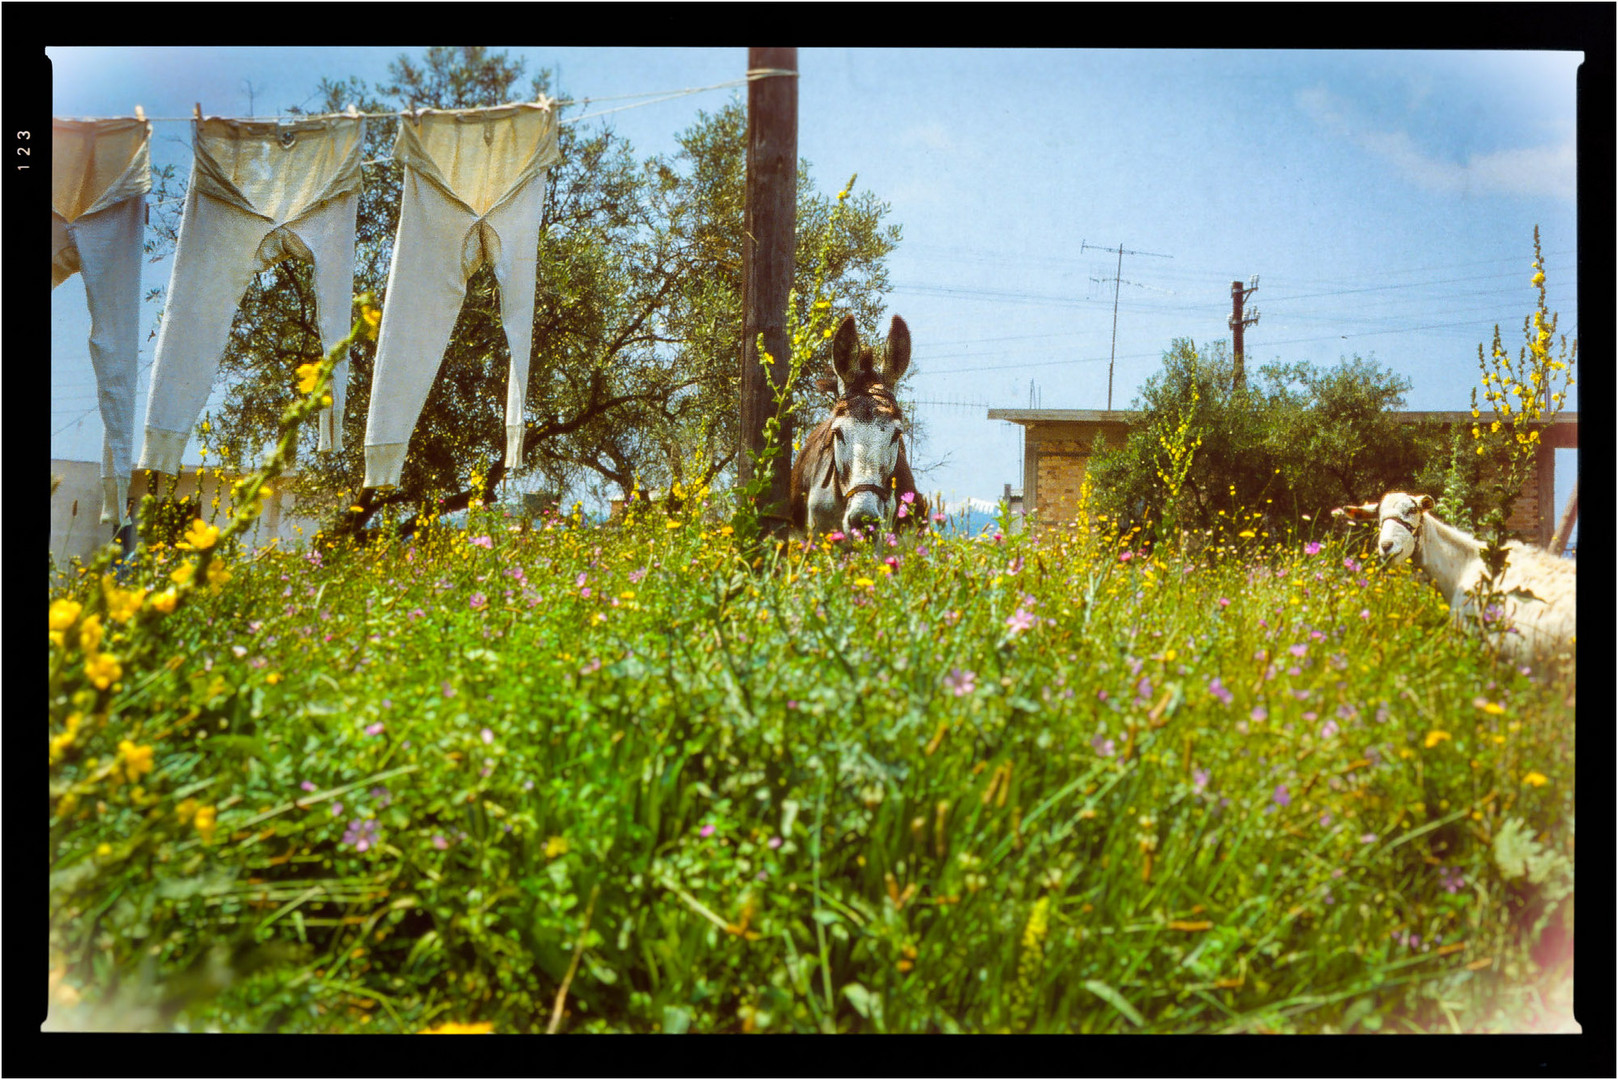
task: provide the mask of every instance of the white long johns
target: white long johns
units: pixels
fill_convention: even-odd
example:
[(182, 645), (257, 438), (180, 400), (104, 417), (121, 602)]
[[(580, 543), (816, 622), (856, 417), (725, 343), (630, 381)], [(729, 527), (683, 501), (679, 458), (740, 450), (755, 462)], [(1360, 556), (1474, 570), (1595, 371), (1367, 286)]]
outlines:
[(408, 442), (442, 361), (471, 276), (485, 262), (491, 263), (500, 286), (502, 320), (510, 350), (506, 414), (508, 467), (518, 464), (523, 434), (523, 408), (531, 349), (537, 251), (547, 169), (558, 159), (556, 118), (549, 102), (463, 111), (419, 110), (402, 118), (393, 156), (404, 168), (402, 206), (384, 301), (366, 431), (364, 487), (396, 487), (401, 475)]
[[(237, 306), (256, 272), (294, 256), (313, 261), (318, 318), (323, 348), (328, 351), (348, 334), (352, 312), (355, 225), (360, 191), (364, 118), (338, 115), (286, 122), (205, 118), (193, 122), (194, 161), (155, 358), (139, 467), (165, 473), (177, 473), (190, 430), (207, 399)], [(333, 405), (320, 414), (319, 449), (340, 451), (348, 369), (345, 356), (333, 372)]]
[(101, 523), (124, 524), (134, 435), (139, 342), (140, 279), (145, 196), (150, 189), (150, 123), (136, 119), (73, 121), (52, 119), (52, 290), (76, 272), (82, 274), (91, 322), (89, 345), (103, 427), (102, 479), (104, 492)]

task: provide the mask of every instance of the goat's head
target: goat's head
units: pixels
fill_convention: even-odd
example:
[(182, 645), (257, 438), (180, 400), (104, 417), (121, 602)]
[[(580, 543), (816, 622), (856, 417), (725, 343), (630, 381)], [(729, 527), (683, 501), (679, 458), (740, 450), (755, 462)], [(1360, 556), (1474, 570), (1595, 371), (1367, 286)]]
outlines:
[(1380, 502), (1336, 508), (1332, 512), (1333, 517), (1354, 524), (1370, 524), (1374, 522), (1379, 525), (1378, 548), (1383, 561), (1391, 564), (1412, 558), (1415, 554), (1421, 527), (1421, 515), (1436, 504), (1429, 495), (1389, 491)]

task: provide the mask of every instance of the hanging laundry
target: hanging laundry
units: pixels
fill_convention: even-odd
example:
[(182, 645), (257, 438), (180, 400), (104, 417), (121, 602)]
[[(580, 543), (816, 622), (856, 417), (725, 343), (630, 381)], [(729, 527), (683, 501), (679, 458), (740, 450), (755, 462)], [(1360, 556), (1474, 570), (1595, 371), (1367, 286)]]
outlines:
[[(139, 467), (165, 473), (178, 472), (190, 429), (205, 404), (240, 301), (255, 273), (294, 256), (312, 261), (320, 336), (327, 352), (348, 334), (351, 325), (355, 238), (365, 119), (339, 115), (280, 122), (209, 117), (193, 121), (194, 164), (177, 242), (164, 315), (157, 342)], [(340, 450), (349, 360), (342, 358), (333, 373), (332, 404), (319, 415), (319, 450)]]
[(52, 119), (51, 283), (53, 289), (76, 273), (82, 274), (91, 323), (89, 348), (104, 431), (102, 473), (104, 496), (100, 522), (121, 527), (125, 521), (134, 434), (139, 332), (141, 266), (145, 197), (151, 186), (149, 147), (152, 126), (142, 118), (81, 121)]
[(401, 117), (393, 158), (404, 167), (401, 211), (384, 302), (367, 424), (364, 486), (384, 489), (398, 484), (408, 443), (442, 361), (471, 276), (484, 263), (491, 264), (500, 286), (502, 321), (510, 349), (506, 411), (508, 467), (518, 464), (523, 434), (523, 409), (531, 348), (537, 253), (547, 169), (559, 159), (556, 117), (549, 102), (462, 111), (419, 110)]

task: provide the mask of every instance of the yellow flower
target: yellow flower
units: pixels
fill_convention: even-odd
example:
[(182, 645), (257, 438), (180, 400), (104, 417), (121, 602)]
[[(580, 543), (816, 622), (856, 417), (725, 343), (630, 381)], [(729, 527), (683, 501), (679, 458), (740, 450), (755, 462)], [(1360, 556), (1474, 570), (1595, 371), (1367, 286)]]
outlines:
[(95, 652), (99, 647), (103, 637), (103, 631), (99, 615), (91, 615), (84, 620), (80, 629), (80, 647), (87, 654)]
[(64, 598), (51, 602), (49, 616), (49, 627), (51, 631), (64, 631), (72, 626), (77, 619), (82, 609), (82, 605), (76, 601)]
[(1531, 771), (1523, 776), (1523, 782), (1532, 786), (1538, 787), (1548, 783), (1548, 778), (1544, 775), (1536, 771)]
[(185, 535), (184, 540), (176, 546), (186, 550), (206, 550), (213, 547), (217, 540), (220, 530), (199, 517), (192, 524)]
[(1431, 749), (1443, 741), (1449, 740), (1453, 737), (1448, 733), (1441, 730), (1432, 730), (1426, 736), (1424, 742), (1425, 747)]
[(485, 1034), (492, 1033), (493, 1027), (492, 1022), (461, 1023), (455, 1022), (447, 1022), (430, 1029), (425, 1029), (418, 1033), (427, 1034)]
[(194, 798), (188, 798), (176, 805), (176, 815), (181, 825), (188, 824), (195, 816), (200, 808), (199, 802)]
[(119, 741), (118, 756), (123, 768), (125, 778), (132, 783), (138, 781), (141, 776), (152, 771), (154, 766), (152, 761), (154, 749), (152, 746), (137, 746), (128, 739)]
[(205, 845), (211, 844), (216, 826), (216, 807), (208, 806), (196, 810), (194, 818), (195, 826)]
[(546, 858), (555, 858), (566, 853), (569, 849), (569, 843), (565, 837), (553, 836), (548, 839), (545, 849)]
[(295, 372), (298, 381), (297, 385), (300, 393), (307, 394), (311, 392), (318, 383), (319, 375), (319, 363), (308, 363), (298, 367)]
[(870, 587), (874, 585), (874, 580), (864, 576), (856, 578), (853, 583), (855, 587)]
[(381, 316), (380, 309), (370, 304), (362, 304), (361, 317), (364, 327), (362, 331), (371, 341), (376, 341), (378, 336)]
[(105, 690), (122, 675), (121, 664), (115, 656), (109, 653), (96, 653), (86, 664), (86, 674), (96, 687)]
[(126, 622), (137, 613), (143, 604), (147, 590), (143, 589), (122, 590), (108, 582), (106, 592), (109, 618), (117, 622)]
[(215, 561), (208, 567), (207, 577), (211, 592), (217, 594), (225, 583), (232, 579), (233, 575), (225, 566)]
[(282, 673), (271, 671), (266, 677), (266, 682), (271, 685), (278, 684), (283, 678)]
[(177, 600), (177, 595), (172, 588), (161, 593), (155, 594), (151, 597), (151, 604), (153, 608), (164, 614), (173, 613)]
[(1481, 697), (1473, 699), (1473, 706), (1491, 715), (1501, 715), (1506, 711), (1504, 706), (1489, 701)]

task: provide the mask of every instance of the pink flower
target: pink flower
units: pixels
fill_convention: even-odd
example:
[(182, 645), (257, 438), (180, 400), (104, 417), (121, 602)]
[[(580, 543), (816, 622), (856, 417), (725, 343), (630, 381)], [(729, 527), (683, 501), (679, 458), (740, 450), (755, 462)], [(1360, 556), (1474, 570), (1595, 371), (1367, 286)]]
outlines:
[(975, 673), (971, 671), (962, 671), (958, 668), (952, 668), (950, 673), (944, 677), (943, 681), (946, 688), (952, 691), (955, 696), (964, 696), (973, 692), (975, 685)]
[(491, 729), (484, 727), (480, 733), (480, 737), (484, 744), (489, 745), (494, 741), (494, 735)]
[(712, 836), (716, 830), (714, 825), (708, 824), (703, 826), (699, 835), (705, 838)]
[(380, 721), (378, 721), (364, 728), (364, 733), (369, 736), (374, 736), (380, 734), (384, 729), (384, 724)]
[(1019, 608), (1014, 614), (1007, 618), (1006, 623), (1013, 633), (1025, 630), (1033, 626), (1037, 620), (1033, 614), (1024, 609)]
[(1311, 542), (1306, 545), (1304, 550), (1307, 555), (1316, 555), (1321, 549), (1321, 545), (1317, 542)]
[(470, 598), (470, 607), (474, 610), (480, 610), (487, 606), (487, 599), (484, 593), (476, 592)]
[(468, 540), (470, 544), (482, 547), (486, 549), (492, 549), (492, 539), (488, 534)]

